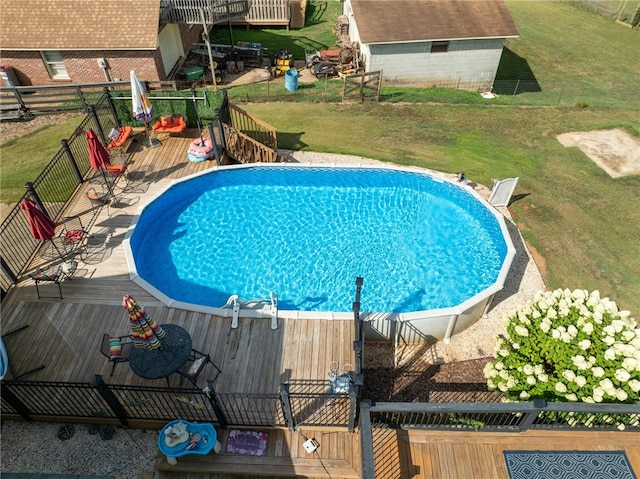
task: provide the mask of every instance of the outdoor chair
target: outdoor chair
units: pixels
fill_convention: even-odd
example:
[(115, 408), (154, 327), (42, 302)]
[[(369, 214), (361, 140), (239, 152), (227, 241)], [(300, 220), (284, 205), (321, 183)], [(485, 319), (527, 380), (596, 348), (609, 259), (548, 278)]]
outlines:
[(98, 193), (92, 186), (86, 191), (86, 197), (93, 206), (100, 208), (106, 206), (107, 208), (107, 215), (110, 216), (110, 207), (111, 199), (109, 195), (107, 194)]
[(201, 352), (194, 349), (192, 349), (189, 359), (185, 365), (178, 373), (181, 377), (181, 384), (184, 379), (189, 380), (194, 386), (198, 387), (197, 382), (198, 377), (205, 368), (208, 363), (212, 365), (217, 371), (216, 375), (213, 379), (214, 381), (221, 372), (220, 368), (212, 362), (210, 355)]
[(65, 217), (59, 224), (62, 228), (57, 236), (61, 238), (65, 251), (65, 256), (70, 254), (83, 247), (88, 239), (92, 237), (92, 235), (85, 228), (80, 217), (78, 215), (73, 217)]
[(126, 336), (112, 336), (108, 334), (104, 334), (101, 343), (100, 352), (113, 364), (110, 376), (113, 376), (116, 365), (122, 362), (128, 362), (131, 349), (133, 345), (132, 337), (128, 335)]
[[(66, 277), (71, 280), (74, 273), (77, 268), (77, 262), (73, 261), (70, 261), (57, 265), (49, 269), (37, 267), (34, 272), (29, 274), (29, 277), (34, 280), (38, 299), (49, 298), (58, 298), (63, 299), (60, 282)], [(58, 289), (58, 295), (56, 296), (47, 295), (47, 296), (41, 294), (40, 289), (41, 283), (52, 283), (56, 285)]]

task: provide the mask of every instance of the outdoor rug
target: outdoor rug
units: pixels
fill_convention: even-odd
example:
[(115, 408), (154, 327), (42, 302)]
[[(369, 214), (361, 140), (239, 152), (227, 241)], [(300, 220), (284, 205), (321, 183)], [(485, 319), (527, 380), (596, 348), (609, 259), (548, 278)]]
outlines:
[(638, 479), (629, 464), (625, 451), (503, 451), (510, 479)]
[(268, 442), (268, 432), (245, 430), (231, 429), (228, 436), (225, 448), (224, 453), (231, 454), (255, 456), (262, 456), (266, 455)]

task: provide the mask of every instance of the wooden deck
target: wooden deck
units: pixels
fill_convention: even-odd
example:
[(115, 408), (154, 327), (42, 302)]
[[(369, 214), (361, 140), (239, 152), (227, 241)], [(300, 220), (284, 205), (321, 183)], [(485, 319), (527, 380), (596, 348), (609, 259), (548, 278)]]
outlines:
[[(145, 150), (141, 147), (142, 133), (129, 149), (127, 161), (131, 179), (122, 193), (117, 192), (117, 202), (108, 208), (92, 205), (81, 188), (63, 216), (78, 215), (92, 235), (87, 246), (74, 259), (80, 263), (73, 280), (65, 279), (61, 285), (64, 299), (37, 299), (34, 282), (28, 278), (20, 282), (3, 302), (1, 324), (3, 334), (27, 324), (28, 330), (4, 338), (16, 374), (42, 365), (46, 367), (24, 379), (36, 380), (89, 382), (94, 374), (101, 374), (108, 383), (165, 386), (165, 380), (148, 380), (135, 376), (127, 363), (119, 364), (110, 378), (111, 365), (99, 350), (102, 334), (123, 335), (130, 333), (127, 314), (122, 305), (123, 296), (130, 293), (158, 323), (178, 324), (190, 332), (195, 349), (210, 353), (213, 360), (222, 370), (216, 382), (217, 392), (277, 393), (282, 382), (291, 379), (327, 380), (329, 363), (333, 360), (353, 363), (353, 321), (291, 320), (279, 319), (279, 329), (271, 330), (270, 318), (258, 319), (240, 318), (238, 329), (231, 329), (231, 319), (170, 308), (131, 281), (121, 243), (137, 209), (172, 180), (217, 166), (215, 161), (192, 163), (187, 160), (186, 152), (197, 131), (192, 131), (184, 137), (163, 138), (161, 147)], [(47, 245), (34, 261), (33, 267), (60, 261)], [(58, 291), (55, 284), (40, 283), (41, 292), (52, 295)], [(122, 178), (118, 186), (125, 186)]]
[(557, 431), (530, 431), (519, 433), (449, 432), (437, 431), (378, 429), (374, 431), (374, 452), (376, 459), (376, 478), (395, 479), (509, 479), (503, 454), (506, 450), (593, 451), (624, 450), (637, 476), (640, 471), (640, 433)]
[[(282, 382), (291, 379), (327, 379), (329, 363), (334, 360), (353, 363), (353, 322), (337, 320), (279, 320), (278, 330), (270, 330), (270, 319), (241, 319), (237, 329), (230, 329), (231, 319), (170, 308), (130, 281), (121, 243), (138, 207), (172, 180), (214, 167), (216, 162), (189, 163), (185, 151), (197, 132), (191, 131), (184, 137), (165, 138), (161, 147), (145, 151), (141, 147), (142, 134), (129, 150), (128, 163), (133, 180), (112, 207), (95, 207), (85, 197), (83, 188), (71, 203), (65, 215), (79, 215), (93, 236), (81, 260), (75, 277), (62, 283), (63, 299), (37, 299), (33, 281), (25, 278), (2, 303), (1, 329), (3, 334), (27, 324), (29, 329), (5, 338), (11, 361), (18, 374), (41, 365), (46, 367), (24, 379), (89, 382), (94, 374), (101, 374), (108, 383), (165, 386), (164, 380), (149, 381), (135, 376), (127, 363), (117, 365), (113, 378), (109, 376), (111, 366), (98, 350), (102, 334), (129, 334), (128, 318), (122, 306), (123, 295), (131, 294), (158, 323), (173, 323), (184, 327), (191, 333), (194, 348), (211, 353), (213, 361), (223, 369), (215, 384), (218, 392), (277, 393)], [(626, 433), (538, 432), (490, 434), (469, 432), (411, 431), (385, 429), (374, 432), (376, 477), (391, 479), (425, 478), (508, 479), (502, 451), (516, 449), (551, 450), (625, 450), (636, 473), (640, 477), (640, 434)], [(177, 466), (168, 466), (160, 455), (157, 461), (160, 478), (218, 479), (235, 475), (259, 476), (360, 477), (360, 436), (341, 430), (319, 429), (294, 432), (274, 428), (270, 433), (268, 451), (264, 458), (221, 454), (181, 458)], [(317, 454), (310, 455), (301, 447), (305, 437), (314, 437), (321, 443)], [(57, 261), (46, 247), (33, 265)], [(55, 284), (44, 285), (48, 292), (54, 292)], [(226, 432), (222, 432), (221, 441), (224, 447)]]

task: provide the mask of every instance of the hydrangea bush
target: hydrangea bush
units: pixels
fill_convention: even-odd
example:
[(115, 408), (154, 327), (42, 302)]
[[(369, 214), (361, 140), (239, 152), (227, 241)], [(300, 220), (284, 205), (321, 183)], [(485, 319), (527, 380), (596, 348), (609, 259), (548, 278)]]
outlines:
[(507, 400), (524, 400), (543, 399), (550, 402), (565, 401), (596, 403), (629, 403), (638, 402), (640, 389), (640, 331), (637, 324), (628, 311), (619, 311), (615, 302), (600, 297), (599, 292), (594, 291), (559, 289), (554, 291), (540, 293), (523, 307), (511, 314), (508, 319), (506, 336), (498, 338), (495, 353), (495, 360), (487, 364), (484, 370), (489, 389), (503, 392)]

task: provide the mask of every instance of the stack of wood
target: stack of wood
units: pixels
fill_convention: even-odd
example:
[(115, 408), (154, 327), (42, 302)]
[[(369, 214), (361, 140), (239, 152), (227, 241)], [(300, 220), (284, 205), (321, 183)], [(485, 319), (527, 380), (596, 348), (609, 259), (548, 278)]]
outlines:
[(337, 17), (335, 28), (336, 34), (338, 37), (349, 34), (349, 21), (347, 16), (345, 15), (341, 15)]

